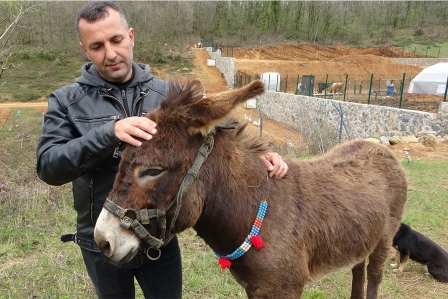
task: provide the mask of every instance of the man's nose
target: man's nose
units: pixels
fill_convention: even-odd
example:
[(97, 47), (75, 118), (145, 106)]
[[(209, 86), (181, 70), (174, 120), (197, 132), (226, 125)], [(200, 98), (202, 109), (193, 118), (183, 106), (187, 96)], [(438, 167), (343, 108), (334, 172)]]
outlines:
[(106, 52), (105, 51), (106, 59), (113, 61), (114, 59), (115, 61), (115, 59), (117, 55), (115, 50), (114, 49), (111, 45), (107, 45), (105, 48)]

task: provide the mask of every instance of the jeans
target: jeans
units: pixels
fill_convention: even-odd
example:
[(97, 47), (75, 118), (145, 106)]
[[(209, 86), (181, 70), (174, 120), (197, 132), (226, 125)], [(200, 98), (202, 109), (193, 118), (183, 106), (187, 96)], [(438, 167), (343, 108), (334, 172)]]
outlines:
[(167, 245), (161, 248), (161, 255), (159, 259), (154, 261), (148, 259), (145, 253), (139, 252), (133, 260), (126, 264), (119, 267), (109, 263), (101, 253), (94, 252), (81, 248), (83, 259), (90, 277), (95, 288), (98, 298), (135, 298), (134, 276), (136, 278), (144, 294), (145, 298), (156, 299), (162, 298), (171, 299), (181, 298), (182, 294), (182, 271), (180, 250), (177, 237), (174, 237)]

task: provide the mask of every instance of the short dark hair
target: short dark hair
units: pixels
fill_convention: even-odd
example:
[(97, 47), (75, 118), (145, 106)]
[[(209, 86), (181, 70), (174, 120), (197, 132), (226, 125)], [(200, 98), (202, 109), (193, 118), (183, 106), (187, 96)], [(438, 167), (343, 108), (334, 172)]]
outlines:
[(128, 27), (128, 24), (125, 17), (124, 13), (121, 8), (112, 2), (108, 1), (94, 1), (88, 3), (82, 7), (79, 11), (77, 15), (76, 21), (76, 25), (79, 34), (79, 29), (78, 25), (80, 20), (83, 19), (88, 23), (93, 23), (109, 15), (107, 8), (110, 8), (118, 12), (125, 26)]

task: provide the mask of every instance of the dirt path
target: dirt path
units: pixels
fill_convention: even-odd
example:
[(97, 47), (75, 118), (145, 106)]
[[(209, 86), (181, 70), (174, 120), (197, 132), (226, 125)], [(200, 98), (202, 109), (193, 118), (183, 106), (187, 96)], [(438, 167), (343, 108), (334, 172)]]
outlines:
[(210, 56), (207, 51), (203, 48), (193, 48), (192, 50), (195, 56), (194, 63), (195, 67), (192, 72), (192, 75), (202, 81), (205, 87), (205, 93), (213, 93), (223, 91), (228, 89), (227, 84), (225, 79), (221, 73), (216, 67), (207, 65), (207, 59), (210, 59)]

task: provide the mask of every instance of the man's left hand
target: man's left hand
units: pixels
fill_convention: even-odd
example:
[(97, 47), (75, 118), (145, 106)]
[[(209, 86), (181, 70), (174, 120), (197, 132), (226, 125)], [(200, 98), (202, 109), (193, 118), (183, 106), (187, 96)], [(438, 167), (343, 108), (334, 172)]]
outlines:
[(286, 174), (288, 170), (288, 166), (283, 160), (281, 156), (277, 153), (268, 153), (259, 157), (261, 159), (268, 170), (269, 174), (269, 177), (274, 177), (279, 179), (283, 178)]

